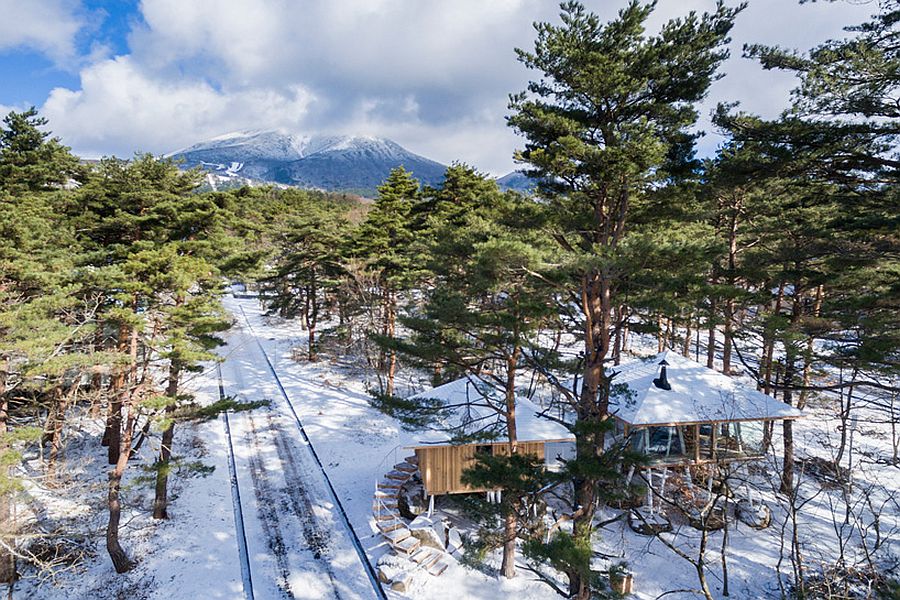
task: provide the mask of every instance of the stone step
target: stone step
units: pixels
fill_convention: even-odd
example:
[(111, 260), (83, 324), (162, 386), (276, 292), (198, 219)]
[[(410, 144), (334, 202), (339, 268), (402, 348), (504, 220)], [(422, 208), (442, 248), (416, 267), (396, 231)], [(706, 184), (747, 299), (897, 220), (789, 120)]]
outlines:
[(415, 538), (410, 536), (400, 540), (399, 542), (390, 544), (397, 552), (408, 556), (417, 550), (421, 546), (421, 542)]
[(402, 462), (394, 465), (393, 469), (398, 471), (402, 471), (408, 473), (415, 473), (418, 469), (417, 465), (412, 464), (407, 462)]
[(406, 527), (404, 522), (395, 519), (390, 521), (379, 521), (377, 524), (378, 528), (384, 533), (391, 532)]
[(405, 528), (402, 528), (386, 532), (382, 532), (382, 534), (389, 542), (392, 546), (406, 539), (411, 537), (409, 530)]
[(403, 471), (397, 470), (393, 470), (386, 474), (385, 478), (389, 480), (403, 482), (407, 481), (410, 477), (411, 473)]
[(445, 560), (441, 560), (436, 563), (427, 569), (428, 573), (434, 576), (439, 576), (450, 566)]

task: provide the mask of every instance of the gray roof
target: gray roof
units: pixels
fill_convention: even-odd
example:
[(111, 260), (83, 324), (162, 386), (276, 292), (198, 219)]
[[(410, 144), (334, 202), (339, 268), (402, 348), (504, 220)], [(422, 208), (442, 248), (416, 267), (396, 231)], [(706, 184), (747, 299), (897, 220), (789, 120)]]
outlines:
[[(630, 395), (611, 399), (609, 411), (622, 421), (634, 425), (658, 425), (720, 421), (742, 421), (776, 419), (794, 419), (803, 416), (801, 411), (705, 366), (669, 350), (648, 359), (632, 361), (610, 369), (616, 373), (612, 384), (627, 384)], [(667, 362), (667, 378), (672, 390), (664, 390), (654, 385), (653, 380), (658, 377), (662, 359)]]
[[(505, 441), (507, 433), (504, 419), (493, 407), (502, 408), (505, 403), (504, 397), (496, 388), (476, 379), (462, 378), (412, 396), (410, 399), (430, 399), (440, 401), (447, 409), (446, 414), (433, 428), (417, 432), (417, 442), (423, 445), (449, 444), (463, 436), (470, 436), (475, 439)], [(518, 442), (574, 440), (574, 436), (565, 426), (540, 415), (542, 409), (526, 398), (518, 396), (516, 403), (516, 425)]]

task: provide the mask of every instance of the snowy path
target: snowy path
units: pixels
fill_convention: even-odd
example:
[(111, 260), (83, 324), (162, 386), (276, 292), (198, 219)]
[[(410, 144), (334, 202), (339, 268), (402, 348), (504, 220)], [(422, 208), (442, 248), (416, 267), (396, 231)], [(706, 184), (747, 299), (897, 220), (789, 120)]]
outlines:
[[(225, 305), (245, 331), (239, 340), (237, 328), (232, 331), (226, 352), (243, 355), (246, 350), (235, 348), (239, 344), (257, 344), (251, 338), (245, 316), (257, 340), (263, 347), (312, 443), (357, 535), (362, 543), (373, 565), (388, 548), (377, 531), (372, 516), (372, 496), (376, 481), (395, 464), (412, 452), (407, 448), (415, 443), (418, 434), (403, 429), (397, 421), (373, 408), (365, 391), (362, 379), (325, 361), (315, 363), (297, 362), (291, 359), (291, 348), (305, 346), (306, 338), (296, 322), (264, 318), (257, 300), (225, 297)], [(386, 590), (388, 598), (418, 598), (432, 600), (497, 600), (501, 598), (532, 600), (552, 597), (551, 589), (526, 573), (511, 581), (498, 579), (454, 562), (440, 578), (422, 572), (406, 595)], [(248, 382), (263, 382), (267, 389), (258, 388), (257, 398), (280, 400), (280, 391), (269, 386), (272, 377), (264, 358), (258, 351), (243, 375)], [(254, 569), (254, 589), (258, 574)], [(255, 418), (263, 411), (254, 411)]]
[(226, 359), (222, 366), (222, 378), (225, 394), (245, 401), (268, 400), (269, 407), (231, 415), (230, 420), (238, 483), (240, 490), (255, 600), (290, 598), (347, 600), (379, 598), (355, 549), (350, 533), (336, 513), (328, 485), (299, 429), (255, 338), (237, 312), (238, 324), (227, 336)]

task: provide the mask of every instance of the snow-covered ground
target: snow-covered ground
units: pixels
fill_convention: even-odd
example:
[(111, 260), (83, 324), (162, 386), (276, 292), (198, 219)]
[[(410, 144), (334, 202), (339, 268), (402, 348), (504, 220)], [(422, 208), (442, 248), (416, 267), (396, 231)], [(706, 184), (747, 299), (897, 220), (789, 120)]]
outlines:
[[(309, 438), (371, 564), (387, 551), (370, 512), (375, 482), (405, 456), (416, 435), (370, 406), (363, 382), (342, 367), (325, 362), (310, 364), (291, 361), (291, 347), (305, 345), (305, 334), (296, 323), (264, 318), (257, 300), (228, 298), (225, 303), (236, 317), (236, 326), (228, 333), (221, 375), (225, 393), (246, 400), (269, 400), (269, 406), (229, 416), (255, 598), (372, 598), (376, 594), (290, 408), (276, 383), (265, 352)], [(60, 573), (57, 584), (21, 583), (16, 598), (244, 598), (227, 459), (227, 440), (222, 419), (179, 429), (176, 454), (216, 467), (207, 477), (189, 477), (176, 472), (170, 521), (154, 522), (146, 515), (148, 488), (134, 482), (141, 469), (131, 468), (128, 495), (131, 510), (123, 519), (123, 545), (141, 562), (132, 573), (116, 577), (101, 544), (76, 572)], [(871, 547), (875, 535), (873, 514), (879, 513), (878, 530), (885, 541), (877, 557), (881, 566), (898, 552), (900, 470), (879, 460), (891, 449), (885, 426), (867, 423), (858, 427), (855, 491), (871, 490), (872, 508), (852, 503), (863, 519), (844, 526), (840, 490), (821, 491), (812, 479), (804, 476), (799, 495), (809, 500), (800, 511), (799, 528), (805, 556), (813, 569), (836, 558), (841, 538), (853, 561), (860, 559), (859, 540), (864, 532)], [(780, 597), (777, 574), (785, 512), (765, 472), (775, 473), (775, 462), (751, 476), (755, 497), (764, 500), (773, 511), (773, 526), (759, 532), (739, 523), (731, 526), (727, 553), (731, 599)], [(697, 590), (697, 576), (693, 566), (655, 538), (637, 535), (621, 520), (599, 530), (594, 548), (612, 562), (626, 561), (635, 575), (635, 597), (648, 600), (673, 590)], [(76, 439), (67, 454), (67, 493), (33, 487), (30, 495), (46, 514), (81, 520), (102, 540), (104, 465), (89, 457), (99, 457), (99, 423), (94, 435)], [(455, 562), (439, 578), (420, 572), (407, 596), (420, 599), (481, 600), (553, 598), (557, 594), (526, 570), (509, 582), (489, 571), (469, 569)], [(798, 455), (829, 458), (838, 423), (827, 406), (808, 408), (809, 417), (797, 423)], [(710, 535), (707, 573), (714, 596), (722, 597), (721, 532)], [(693, 557), (700, 533), (676, 521), (675, 532), (664, 536)], [(198, 400), (209, 403), (218, 398), (217, 373), (212, 369), (194, 381)], [(790, 572), (789, 542), (780, 569)], [(688, 591), (666, 597), (698, 597)], [(601, 519), (618, 514), (607, 508)], [(387, 597), (401, 597), (388, 589)], [(496, 554), (487, 563), (497, 565)]]

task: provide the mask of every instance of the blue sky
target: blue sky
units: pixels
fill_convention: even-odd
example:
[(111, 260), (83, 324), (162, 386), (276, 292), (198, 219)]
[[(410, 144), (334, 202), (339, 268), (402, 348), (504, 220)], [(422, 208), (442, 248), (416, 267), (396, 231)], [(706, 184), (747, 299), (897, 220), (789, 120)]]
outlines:
[[(498, 175), (513, 169), (512, 152), (521, 143), (505, 125), (507, 94), (523, 89), (530, 75), (515, 60), (513, 47), (531, 47), (535, 20), (556, 20), (557, 2), (543, 0), (313, 0), (147, 0), (0, 0), (0, 111), (37, 106), (50, 120), (50, 128), (78, 153), (93, 157), (112, 154), (128, 156), (137, 151), (166, 153), (228, 130), (278, 128), (300, 133), (352, 133), (390, 137), (413, 151), (444, 162), (462, 160)], [(862, 21), (878, 7), (872, 2), (846, 1), (797, 4), (791, 0), (752, 0), (733, 30), (732, 57), (725, 65), (727, 76), (713, 86), (703, 111), (701, 153), (710, 154), (721, 140), (709, 126), (707, 115), (717, 101), (739, 101), (744, 109), (772, 117), (785, 107), (793, 81), (782, 73), (766, 73), (740, 54), (743, 43), (760, 42), (804, 49), (829, 38), (842, 36), (842, 26)], [(650, 24), (651, 31), (667, 18), (714, 8), (714, 0), (661, 0)], [(586, 5), (609, 19), (625, 0), (586, 1)]]

